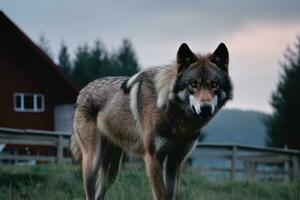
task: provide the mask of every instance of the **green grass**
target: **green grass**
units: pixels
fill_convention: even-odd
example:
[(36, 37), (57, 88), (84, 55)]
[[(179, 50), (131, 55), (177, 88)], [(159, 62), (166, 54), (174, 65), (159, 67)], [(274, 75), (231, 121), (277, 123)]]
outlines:
[[(29, 166), (20, 166), (0, 165), (0, 199), (12, 199), (16, 200), (20, 199), (33, 200), (54, 200), (83, 199), (82, 183), (80, 170), (74, 166), (61, 166), (51, 165)], [(194, 170), (184, 170), (181, 185), (181, 200), (196, 200), (282, 200), (300, 200), (300, 182), (291, 183), (281, 182), (258, 182), (254, 181), (250, 182), (240, 181), (210, 181), (203, 177), (200, 177)], [(112, 200), (152, 200), (151, 191), (146, 178), (144, 171), (134, 170), (122, 170), (118, 177), (116, 183), (112, 186), (107, 195), (107, 199)]]

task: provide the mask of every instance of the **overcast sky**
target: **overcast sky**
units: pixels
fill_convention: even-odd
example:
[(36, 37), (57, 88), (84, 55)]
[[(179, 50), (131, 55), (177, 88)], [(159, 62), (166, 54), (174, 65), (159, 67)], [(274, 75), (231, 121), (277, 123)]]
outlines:
[(49, 41), (53, 53), (56, 57), (62, 40), (69, 46), (72, 55), (77, 46), (86, 42), (91, 44), (97, 39), (101, 39), (109, 50), (117, 49), (122, 38), (128, 38), (133, 42), (140, 64), (144, 67), (167, 64), (174, 60), (180, 43), (186, 42), (196, 52), (212, 52), (220, 42), (225, 42), (230, 52), (230, 73), (232, 77), (235, 89), (233, 102), (228, 103), (227, 107), (258, 110), (268, 112), (273, 112), (269, 104), (271, 92), (275, 90), (280, 71), (279, 61), (283, 58), (283, 54), (288, 45), (292, 45), (300, 34), (300, 0), (258, 0), (246, 1), (228, 0), (224, 1), (176, 0), (114, 0), (104, 1), (96, 0), (92, 1), (64, 0), (28, 0), (24, 1), (14, 0), (0, 0), (0, 9), (9, 17), (33, 40), (37, 41), (40, 35), (44, 34)]

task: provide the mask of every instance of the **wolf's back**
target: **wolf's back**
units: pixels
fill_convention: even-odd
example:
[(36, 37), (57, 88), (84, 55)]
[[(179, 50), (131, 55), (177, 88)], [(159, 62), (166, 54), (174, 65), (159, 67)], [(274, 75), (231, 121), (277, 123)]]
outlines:
[(100, 109), (115, 95), (119, 92), (121, 91), (121, 87), (122, 83), (129, 77), (104, 77), (106, 78), (98, 79), (90, 83), (85, 87), (81, 90), (78, 96), (76, 104), (76, 107), (80, 109), (81, 108), (87, 109), (91, 111), (94, 109)]

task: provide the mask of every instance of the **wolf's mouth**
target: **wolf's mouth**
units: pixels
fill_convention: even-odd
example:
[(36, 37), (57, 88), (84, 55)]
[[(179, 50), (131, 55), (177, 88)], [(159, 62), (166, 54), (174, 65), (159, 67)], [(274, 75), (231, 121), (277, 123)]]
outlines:
[(216, 97), (214, 102), (205, 102), (199, 103), (195, 102), (194, 97), (193, 99), (190, 95), (190, 105), (193, 112), (195, 114), (203, 118), (207, 118), (212, 116), (215, 112), (217, 104), (217, 99)]
[(206, 106), (201, 106), (201, 111), (200, 116), (204, 118), (207, 118), (213, 115), (214, 112), (212, 106), (208, 105), (204, 105)]
[(192, 111), (197, 115), (203, 118), (207, 118), (212, 116), (214, 113), (214, 109), (209, 105), (203, 105), (205, 106), (201, 106), (199, 114), (196, 110), (194, 105), (193, 107), (192, 105)]

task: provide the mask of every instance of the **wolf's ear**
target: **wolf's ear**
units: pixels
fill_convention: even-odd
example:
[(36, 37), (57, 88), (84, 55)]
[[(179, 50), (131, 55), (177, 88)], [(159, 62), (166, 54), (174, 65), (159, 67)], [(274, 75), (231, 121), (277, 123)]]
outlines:
[(212, 62), (218, 66), (218, 67), (226, 72), (228, 72), (229, 56), (229, 54), (226, 45), (223, 43), (221, 43), (210, 57), (211, 62)]
[(177, 54), (177, 55), (178, 73), (182, 71), (188, 67), (191, 64), (197, 61), (197, 57), (194, 54), (190, 49), (186, 43), (183, 43), (179, 48)]

